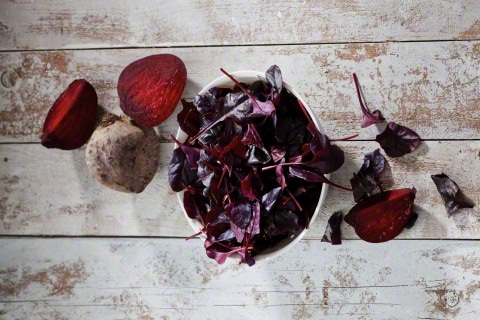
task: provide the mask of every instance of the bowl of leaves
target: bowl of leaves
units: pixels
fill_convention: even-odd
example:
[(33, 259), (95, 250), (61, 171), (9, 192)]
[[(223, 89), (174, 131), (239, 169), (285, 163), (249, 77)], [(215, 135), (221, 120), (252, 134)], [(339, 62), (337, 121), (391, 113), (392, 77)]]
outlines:
[(274, 65), (264, 73), (256, 71), (241, 71), (229, 73), (221, 69), (224, 74), (204, 87), (192, 101), (182, 100), (183, 109), (177, 116), (179, 126), (168, 174), (169, 183), (173, 191), (178, 192), (179, 202), (188, 221), (195, 233), (191, 237), (200, 236), (204, 241), (204, 246), (208, 257), (222, 264), (230, 255), (251, 266), (257, 261), (273, 258), (287, 251), (303, 238), (309, 227), (320, 213), (327, 191), (327, 186), (334, 184), (328, 180), (329, 174), (339, 168), (344, 162), (344, 153), (323, 134), (319, 122), (312, 111), (298, 93), (282, 79), (280, 68)]

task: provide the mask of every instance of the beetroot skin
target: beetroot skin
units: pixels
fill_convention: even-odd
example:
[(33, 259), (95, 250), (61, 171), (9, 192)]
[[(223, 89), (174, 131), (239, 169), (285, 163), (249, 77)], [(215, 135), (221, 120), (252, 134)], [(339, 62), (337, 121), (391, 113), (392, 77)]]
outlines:
[(119, 77), (117, 89), (120, 100), (120, 106), (124, 113), (130, 117), (136, 122), (141, 125), (149, 127), (157, 126), (167, 119), (173, 112), (182, 95), (185, 86), (187, 75), (187, 70), (182, 60), (176, 56), (171, 54), (159, 54), (146, 57), (133, 62), (124, 69)]

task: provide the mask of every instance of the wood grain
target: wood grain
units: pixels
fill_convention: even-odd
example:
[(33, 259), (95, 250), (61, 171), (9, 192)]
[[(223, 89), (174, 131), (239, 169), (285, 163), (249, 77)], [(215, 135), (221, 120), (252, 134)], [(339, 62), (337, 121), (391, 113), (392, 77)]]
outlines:
[[(211, 48), (142, 49), (132, 50), (95, 50), (5, 53), (0, 53), (0, 73), (4, 82), (0, 89), (0, 142), (38, 142), (44, 119), (50, 106), (70, 82), (77, 78), (87, 78), (97, 90), (101, 106), (109, 111), (120, 112), (116, 87), (118, 76), (124, 67), (138, 58), (153, 54), (168, 52), (175, 54), (185, 61), (188, 71), (188, 78), (184, 98), (192, 98), (205, 85), (221, 75), (220, 67), (230, 71), (250, 69), (265, 70), (272, 64), (278, 64), (282, 69), (285, 81), (293, 86), (315, 110), (327, 134), (333, 138), (341, 138), (359, 132), (361, 139), (373, 139), (376, 133), (371, 130), (360, 130), (361, 114), (351, 75), (357, 72), (367, 101), (372, 110), (379, 108), (388, 120), (395, 121), (416, 130), (423, 139), (480, 139), (480, 41), (466, 42), (410, 43), (279, 46)], [(172, 117), (158, 128), (163, 141), (170, 141), (170, 134), (176, 131), (176, 116)]]
[(169, 1), (143, 0), (133, 2), (118, 0), (105, 1), (85, 0), (80, 7), (75, 0), (48, 0), (36, 1), (6, 0), (0, 2), (0, 48), (4, 50), (23, 50), (36, 49), (176, 46), (315, 43), (441, 40), (480, 40), (480, 2), (468, 0), (457, 1), (441, 0), (401, 1), (389, 0), (380, 2), (367, 0), (317, 1), (292, 0), (284, 3), (276, 1), (221, 1), (179, 0), (173, 5)]
[[(161, 156), (159, 169), (153, 181), (143, 193), (136, 195), (120, 193), (103, 187), (92, 178), (85, 163), (84, 150), (68, 152), (46, 149), (39, 145), (0, 145), (0, 190), (0, 234), (27, 235), (94, 235), (186, 237), (194, 233), (187, 223), (179, 206), (175, 193), (170, 190), (167, 179), (168, 165), (173, 144), (163, 143), (161, 147)], [(480, 141), (425, 142), (413, 153), (397, 159), (389, 159), (394, 182), (390, 188), (404, 188), (413, 186), (417, 189), (416, 210), (420, 216), (414, 227), (401, 233), (398, 238), (407, 239), (437, 238), (464, 239), (480, 239), (480, 181), (478, 175), (480, 171)], [(462, 210), (448, 219), (441, 199), (429, 175), (444, 172), (461, 186), (464, 191), (478, 205), (474, 208)], [(351, 141), (339, 143), (346, 153), (346, 164), (332, 175), (332, 180), (348, 187), (352, 174), (360, 168), (364, 154), (378, 148), (378, 144), (374, 142)], [(333, 212), (340, 210), (346, 213), (354, 204), (352, 194), (330, 187), (323, 211), (306, 236), (310, 239), (320, 239), (323, 235), (327, 220)], [(343, 223), (343, 237), (347, 239), (357, 238), (352, 228)]]
[(476, 319), (480, 311), (480, 306), (477, 302), (480, 298), (480, 250), (476, 243), (469, 241), (422, 241), (420, 246), (416, 241), (395, 241), (385, 244), (372, 245), (359, 241), (347, 241), (341, 247), (315, 241), (301, 241), (294, 249), (275, 259), (260, 262), (251, 268), (229, 261), (220, 266), (206, 257), (199, 242), (194, 240), (186, 242), (180, 239), (9, 239), (0, 239), (0, 314), (3, 319), (105, 319), (271, 319)]

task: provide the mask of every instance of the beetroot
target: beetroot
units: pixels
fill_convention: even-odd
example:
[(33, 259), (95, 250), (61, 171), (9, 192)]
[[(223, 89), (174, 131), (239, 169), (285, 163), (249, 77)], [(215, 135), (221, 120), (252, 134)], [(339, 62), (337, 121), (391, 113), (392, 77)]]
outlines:
[(185, 86), (187, 75), (186, 67), (181, 59), (171, 54), (159, 54), (146, 57), (133, 62), (124, 69), (120, 75), (118, 82), (117, 89), (120, 100), (120, 106), (124, 113), (130, 117), (137, 123), (143, 126), (152, 127), (159, 125), (170, 116), (173, 112), (182, 95)]
[(362, 239), (368, 242), (376, 243), (388, 241), (396, 237), (405, 227), (411, 218), (413, 213), (413, 206), (416, 190), (414, 189), (406, 188), (388, 191), (373, 195), (358, 203), (353, 207), (345, 217), (344, 220), (354, 228), (357, 235)]
[(160, 150), (160, 141), (154, 129), (140, 126), (132, 121), (126, 116), (121, 117), (111, 114), (107, 114), (100, 125), (94, 132), (86, 148), (86, 159), (87, 165), (91, 173), (99, 182), (105, 186), (118, 191), (132, 193), (141, 193), (152, 180), (157, 171), (159, 162)]
[(79, 148), (86, 143), (94, 131), (98, 104), (95, 90), (90, 83), (83, 79), (77, 79), (71, 83), (65, 91), (59, 96), (50, 109), (45, 120), (41, 137), (41, 141), (42, 145), (48, 148), (56, 148), (66, 150), (71, 150)]

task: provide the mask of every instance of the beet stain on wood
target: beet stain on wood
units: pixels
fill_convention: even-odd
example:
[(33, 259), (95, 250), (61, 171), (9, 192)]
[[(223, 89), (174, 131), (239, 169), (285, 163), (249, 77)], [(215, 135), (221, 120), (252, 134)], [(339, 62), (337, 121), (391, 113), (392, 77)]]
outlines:
[(77, 285), (85, 282), (89, 275), (86, 270), (84, 262), (79, 261), (67, 264), (63, 263), (54, 265), (47, 268), (34, 271), (33, 272), (29, 266), (25, 266), (20, 269), (13, 267), (0, 271), (0, 299), (5, 300), (14, 299), (25, 294), (29, 290), (35, 290), (34, 287), (39, 287), (46, 291), (46, 297), (59, 296), (72, 296)]

